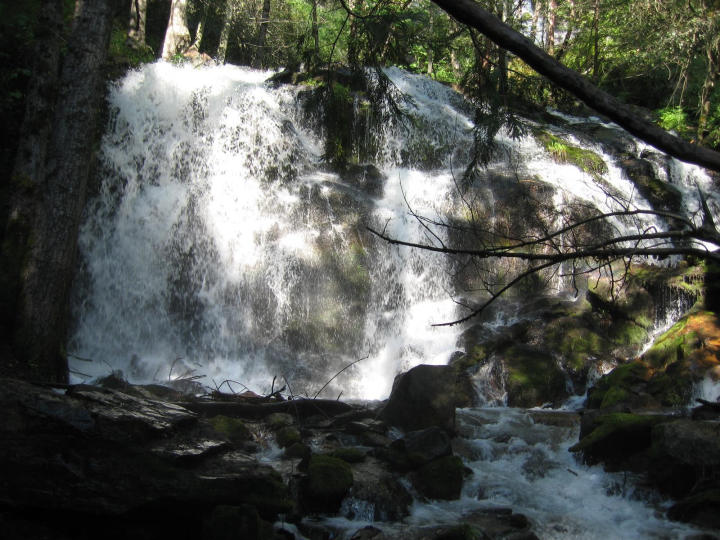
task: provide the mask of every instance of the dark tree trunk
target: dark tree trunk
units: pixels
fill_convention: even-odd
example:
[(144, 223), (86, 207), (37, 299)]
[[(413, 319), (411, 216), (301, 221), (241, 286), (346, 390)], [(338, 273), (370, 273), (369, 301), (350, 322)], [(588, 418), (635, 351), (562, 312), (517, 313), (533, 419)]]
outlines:
[[(44, 183), (48, 144), (52, 130), (52, 118), (55, 105), (60, 68), (61, 40), (63, 33), (63, 0), (46, 0), (40, 9), (38, 22), (35, 31), (35, 42), (32, 71), (26, 96), (25, 113), (20, 132), (15, 162), (11, 177), (12, 187), (7, 218), (2, 231), (2, 250), (0, 258), (0, 337), (4, 344), (11, 343), (18, 295), (20, 290), (22, 263), (27, 255), (32, 226), (36, 211), (36, 199)], [(17, 362), (15, 358), (6, 358), (2, 363), (2, 373), (12, 376), (20, 376), (24, 373), (23, 364)]]
[(498, 45), (510, 51), (523, 60), (535, 70), (580, 99), (589, 106), (614, 121), (632, 134), (661, 150), (681, 160), (720, 171), (720, 153), (687, 142), (670, 134), (654, 124), (639, 117), (626, 105), (607, 93), (598, 88), (577, 72), (564, 66), (532, 43), (531, 41), (503, 23), (472, 0), (433, 0), (433, 2), (459, 21), (480, 31)]
[(104, 93), (102, 88), (103, 72), (116, 5), (115, 0), (77, 0), (73, 27), (61, 73), (59, 90), (47, 152), (47, 161), (43, 181), (39, 182), (29, 250), (22, 269), (20, 293), (17, 306), (14, 339), (14, 355), (23, 362), (26, 377), (48, 380), (63, 381), (67, 379), (67, 361), (63, 353), (66, 336), (69, 292), (75, 272), (77, 236), (86, 197), (88, 179), (101, 103)]

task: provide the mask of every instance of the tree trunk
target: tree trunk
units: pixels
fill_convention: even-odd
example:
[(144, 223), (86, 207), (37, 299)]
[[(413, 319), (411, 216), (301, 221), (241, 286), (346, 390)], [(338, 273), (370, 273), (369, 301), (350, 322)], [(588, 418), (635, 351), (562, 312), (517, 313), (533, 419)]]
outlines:
[(234, 15), (233, 0), (227, 0), (224, 18), (217, 53), (217, 60), (220, 64), (224, 64), (226, 56), (230, 32), (232, 27)]
[(185, 17), (187, 4), (187, 0), (172, 0), (172, 4), (163, 46), (162, 55), (163, 59), (168, 60), (177, 54), (185, 52), (191, 43), (191, 39), (189, 30), (185, 21)]
[(315, 64), (319, 64), (320, 60), (319, 30), (317, 14), (317, 8), (318, 0), (312, 0), (312, 9), (311, 13), (312, 23), (312, 27), (311, 29), (313, 41), (313, 61)]
[(504, 24), (472, 0), (432, 0), (439, 6), (459, 21), (477, 29), (501, 47), (506, 48), (522, 59), (535, 70), (580, 99), (589, 106), (617, 123), (629, 132), (662, 151), (682, 160), (720, 171), (720, 153), (687, 142), (666, 132), (654, 124), (639, 117), (627, 106), (609, 94), (599, 89), (578, 73), (566, 67), (537, 47), (528, 39)]
[(140, 46), (144, 46), (146, 42), (146, 26), (147, 4), (147, 0), (132, 0), (130, 15), (130, 19), (128, 37)]
[(547, 38), (546, 45), (547, 51), (550, 55), (554, 55), (555, 43), (555, 35), (557, 19), (557, 0), (549, 0), (548, 13), (548, 17)]
[(711, 97), (720, 73), (720, 37), (715, 37), (710, 39), (706, 49), (707, 62), (706, 75), (700, 97), (700, 112), (698, 121), (697, 136), (700, 142), (704, 141), (711, 112)]
[[(22, 263), (27, 256), (36, 209), (35, 202), (44, 180), (48, 143), (52, 130), (52, 120), (58, 87), (63, 26), (63, 0), (45, 0), (39, 12), (39, 19), (34, 30), (35, 38), (32, 72), (27, 88), (24, 119), (20, 130), (16, 157), (11, 176), (11, 192), (6, 220), (3, 224), (0, 258), (0, 339), (4, 345), (12, 343), (13, 326), (21, 284)], [(0, 373), (7, 376), (26, 377), (27, 364), (17, 363), (17, 355), (13, 358), (7, 358), (0, 362)]]
[(30, 238), (29, 252), (23, 265), (13, 344), (16, 357), (23, 361), (27, 378), (62, 381), (67, 380), (67, 361), (63, 353), (65, 343), (70, 289), (76, 268), (77, 237), (86, 195), (89, 172), (102, 95), (103, 67), (106, 59), (115, 5), (114, 0), (77, 0), (72, 32), (60, 77), (59, 91), (47, 151), (47, 163), (42, 181), (38, 182), (37, 200)]
[(266, 58), (266, 49), (267, 31), (268, 29), (271, 4), (270, 0), (264, 0), (262, 10), (258, 33), (257, 47), (257, 51), (254, 64), (254, 67), (261, 68), (265, 67)]
[[(350, 23), (348, 41), (348, 63), (354, 68), (359, 65), (359, 25), (355, 18), (351, 16)], [(363, 0), (348, 0), (348, 6), (351, 12), (355, 13), (359, 13), (362, 6)]]

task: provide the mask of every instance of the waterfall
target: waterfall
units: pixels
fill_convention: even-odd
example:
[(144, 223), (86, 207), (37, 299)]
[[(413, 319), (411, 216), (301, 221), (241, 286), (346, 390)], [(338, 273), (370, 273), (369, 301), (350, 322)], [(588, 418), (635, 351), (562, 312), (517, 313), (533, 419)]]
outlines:
[[(75, 379), (119, 369), (133, 381), (165, 380), (191, 374), (211, 389), (228, 380), (258, 392), (268, 392), (275, 379), (296, 395), (313, 395), (338, 372), (353, 363), (324, 390), (322, 397), (386, 398), (396, 374), (420, 363), (446, 363), (458, 347), (459, 327), (432, 327), (460, 316), (457, 269), (451, 258), (389, 245), (367, 232), (368, 225), (405, 241), (451, 245), (451, 229), (429, 227), (418, 215), (445, 224), (467, 211), (457, 181), (472, 152), (472, 109), (459, 94), (436, 82), (392, 68), (383, 71), (398, 96), (404, 117), (367, 130), (361, 137), (374, 140), (372, 163), (358, 163), (341, 171), (328, 165), (322, 131), (303, 108), (301, 94), (312, 87), (273, 86), (264, 82), (272, 73), (231, 66), (193, 68), (159, 62), (131, 72), (110, 89), (110, 122), (101, 146), (98, 191), (89, 203), (79, 242), (82, 262), (73, 294), (73, 324), (68, 346)], [(553, 160), (532, 135), (514, 139), (502, 129), (495, 139), (500, 148), (482, 177), (474, 199), (495, 220), (501, 220), (502, 189), (535, 183), (550, 187), (549, 201), (559, 205), (578, 200), (607, 212), (626, 204), (646, 205), (610, 157), (597, 149), (608, 171), (602, 177)], [(663, 223), (616, 221), (612, 226), (619, 231)], [(676, 165), (666, 173), (677, 182), (689, 175)], [(364, 106), (356, 101), (356, 114)]]

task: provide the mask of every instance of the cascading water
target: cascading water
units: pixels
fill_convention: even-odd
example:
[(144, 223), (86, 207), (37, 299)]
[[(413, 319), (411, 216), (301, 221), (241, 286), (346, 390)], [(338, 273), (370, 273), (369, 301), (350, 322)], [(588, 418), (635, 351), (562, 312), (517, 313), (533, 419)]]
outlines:
[(234, 380), (254, 389), (266, 390), (275, 376), (283, 378), (295, 393), (313, 393), (350, 361), (369, 357), (333, 389), (349, 397), (386, 397), (395, 373), (422, 362), (444, 363), (455, 346), (455, 331), (428, 331), (429, 323), (454, 317), (442, 258), (430, 259), (407, 250), (396, 251), (371, 239), (363, 224), (384, 221), (395, 235), (417, 237), (422, 227), (407, 215), (406, 202), (426, 213), (449, 193), (448, 176), (384, 166), (388, 180), (382, 196), (372, 198), (321, 166), (321, 141), (308, 128), (296, 99), (297, 89), (274, 90), (262, 83), (269, 74), (227, 66), (198, 71), (160, 63), (130, 74), (111, 94), (112, 122), (101, 151), (104, 176), (99, 195), (92, 203), (80, 241), (84, 262), (76, 293), (76, 328), (69, 347), (76, 357), (96, 359), (95, 365), (79, 364), (77, 371), (97, 373), (109, 364), (136, 380), (159, 379), (191, 373), (207, 376), (205, 384)]
[[(330, 384), (322, 395), (371, 399), (387, 397), (395, 374), (421, 363), (446, 363), (459, 346), (460, 327), (431, 327), (463, 314), (451, 297), (458, 296), (458, 269), (444, 256), (390, 245), (367, 233), (366, 225), (406, 241), (449, 245), (454, 241), (449, 228), (428, 226), (418, 215), (440, 223), (473, 211), (458, 189), (459, 176), (473, 150), (471, 110), (459, 95), (439, 83), (392, 68), (383, 73), (403, 98), (397, 102), (406, 114), (362, 135), (375, 140), (374, 166), (358, 165), (339, 173), (327, 165), (322, 134), (303, 108), (301, 94), (312, 90), (288, 86), (275, 88), (264, 82), (269, 73), (229, 66), (196, 69), (157, 63), (130, 73), (110, 91), (111, 120), (101, 150), (101, 181), (80, 236), (82, 263), (74, 293), (74, 327), (67, 349), (75, 357), (94, 361), (70, 361), (76, 378), (106, 374), (109, 368), (120, 369), (133, 381), (161, 380), (193, 373), (210, 388), (228, 379), (265, 393), (278, 376), (292, 393), (313, 395), (344, 366), (361, 359)], [(610, 512), (617, 527), (609, 534), (662, 537), (667, 524), (640, 503), (607, 491), (612, 481), (598, 470), (574, 465), (566, 450), (576, 432), (566, 429), (559, 434), (514, 410), (504, 416), (495, 412), (462, 412), (467, 464), (477, 473), (458, 503), (416, 505), (411, 522), (445, 522), (478, 505), (511, 505), (544, 527), (548, 538), (598, 538)], [(518, 186), (543, 186), (555, 207), (578, 201), (605, 212), (624, 207), (648, 207), (610, 156), (595, 148), (605, 165), (602, 175), (556, 162), (532, 135), (514, 139), (501, 129), (496, 140), (500, 148), (483, 173), (474, 201), (492, 223), (508, 226), (502, 202), (523, 206), (512, 198)], [(709, 181), (699, 169), (669, 161), (665, 177), (679, 188), (689, 209), (699, 208), (693, 182), (706, 186)], [(514, 311), (498, 311), (485, 329), (508, 327), (529, 316), (517, 302), (508, 302)], [(610, 227), (619, 232), (666, 226), (645, 218), (641, 221), (615, 220)], [(502, 387), (487, 402), (504, 403)], [(687, 530), (672, 524), (671, 537)], [(565, 284), (558, 280), (550, 290), (561, 291)], [(563, 138), (582, 144), (566, 132)]]
[[(197, 69), (158, 63), (131, 73), (111, 90), (111, 122), (102, 146), (102, 179), (97, 197), (92, 200), (80, 239), (83, 264), (75, 291), (75, 327), (67, 350), (76, 357), (95, 359), (94, 363), (75, 362), (72, 369), (95, 376), (112, 366), (136, 380), (161, 379), (190, 372), (206, 376), (205, 384), (234, 380), (254, 389), (266, 390), (275, 376), (284, 377), (294, 392), (312, 394), (347, 364), (364, 357), (327, 390), (350, 397), (385, 398), (395, 374), (419, 363), (446, 363), (457, 346), (458, 328), (431, 328), (431, 323), (452, 321), (460, 311), (450, 297), (456, 293), (452, 264), (439, 255), (388, 246), (365, 231), (367, 224), (405, 241), (428, 243), (452, 243), (447, 228), (429, 227), (408, 210), (440, 223), (469, 210), (458, 192), (458, 177), (473, 151), (471, 110), (459, 95), (441, 84), (392, 68), (384, 71), (405, 114), (363, 135), (375, 139), (374, 167), (338, 174), (325, 165), (322, 139), (300, 104), (298, 87), (274, 88), (264, 82), (270, 73), (228, 66)], [(539, 184), (552, 187), (550, 202), (558, 207), (575, 200), (603, 211), (648, 206), (610, 157), (595, 149), (607, 168), (603, 176), (554, 161), (532, 136), (513, 139), (501, 130), (495, 141), (501, 149), (487, 167), (477, 201), (496, 222), (503, 185)], [(698, 169), (671, 162), (665, 174), (681, 189), (689, 207), (700, 207), (688, 182), (709, 183)], [(665, 226), (644, 218), (630, 222), (617, 220), (610, 225), (619, 232)]]

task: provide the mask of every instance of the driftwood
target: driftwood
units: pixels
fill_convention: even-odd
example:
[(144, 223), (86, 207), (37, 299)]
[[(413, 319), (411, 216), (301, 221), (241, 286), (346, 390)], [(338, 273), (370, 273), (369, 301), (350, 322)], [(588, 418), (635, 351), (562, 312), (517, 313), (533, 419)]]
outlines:
[(312, 416), (319, 415), (330, 417), (349, 412), (358, 408), (349, 404), (335, 400), (317, 399), (295, 399), (287, 401), (268, 403), (254, 403), (246, 401), (185, 401), (175, 402), (175, 404), (207, 417), (212, 417), (220, 415), (251, 419), (260, 419), (270, 414), (279, 412), (291, 414), (301, 420)]

